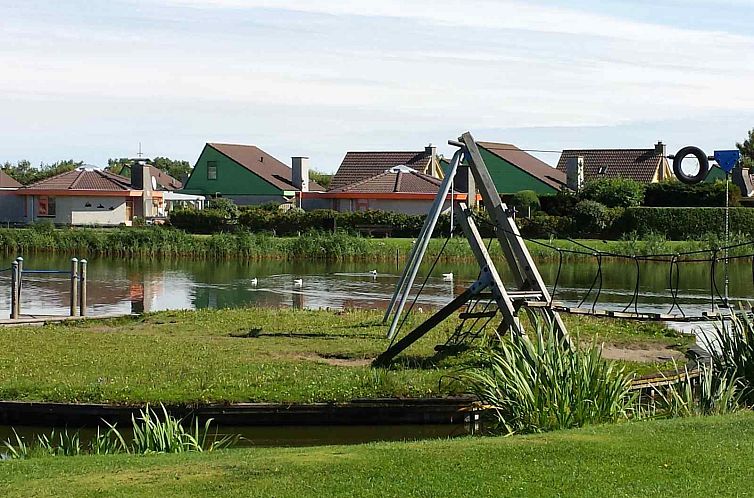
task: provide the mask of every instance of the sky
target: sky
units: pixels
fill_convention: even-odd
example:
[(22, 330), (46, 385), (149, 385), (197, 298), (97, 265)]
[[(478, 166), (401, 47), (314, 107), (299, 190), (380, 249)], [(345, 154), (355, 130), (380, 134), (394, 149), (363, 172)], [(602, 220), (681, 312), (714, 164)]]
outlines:
[[(104, 167), (109, 157), (135, 156), (140, 142), (144, 155), (196, 161), (205, 142), (255, 144), (288, 164), (291, 156), (310, 156), (312, 168), (333, 173), (348, 150), (420, 150), (431, 142), (448, 156), (447, 142), (470, 130), (478, 140), (512, 143), (524, 149), (552, 150), (609, 147), (648, 148), (661, 139), (671, 152), (685, 145), (698, 145), (707, 151), (733, 148), (754, 124), (754, 0), (532, 0), (99, 0), (0, 0), (0, 162), (27, 159), (36, 164), (69, 158)], [(556, 153), (537, 153), (546, 163), (557, 163)]]

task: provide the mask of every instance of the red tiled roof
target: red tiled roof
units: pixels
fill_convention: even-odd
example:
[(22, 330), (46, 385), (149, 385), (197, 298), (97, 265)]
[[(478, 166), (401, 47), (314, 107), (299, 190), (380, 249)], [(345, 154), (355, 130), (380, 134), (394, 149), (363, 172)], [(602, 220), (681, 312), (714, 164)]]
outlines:
[[(274, 186), (282, 190), (299, 190), (292, 184), (292, 169), (288, 166), (262, 150), (255, 146), (248, 145), (230, 144), (208, 143), (208, 145), (231, 159), (248, 170), (255, 174)], [(309, 189), (313, 191), (324, 191), (323, 187), (313, 181), (309, 181)]]
[(566, 184), (566, 176), (564, 172), (554, 168), (526, 152), (521, 150), (514, 145), (501, 143), (483, 142), (477, 142), (478, 146), (483, 148), (521, 170), (538, 179), (549, 186), (558, 190), (562, 189)]
[(20, 183), (10, 176), (4, 172), (5, 171), (0, 170), (0, 188), (18, 188), (22, 187), (21, 183)]
[(657, 170), (664, 158), (662, 154), (653, 149), (584, 149), (580, 150), (564, 150), (556, 168), (565, 174), (568, 158), (584, 157), (584, 177), (585, 181), (593, 180), (599, 178), (629, 178), (642, 183), (651, 183)]
[(367, 194), (372, 193), (420, 193), (437, 194), (441, 181), (434, 177), (412, 170), (388, 170), (374, 176), (337, 189), (332, 189), (327, 193), (363, 193)]
[(332, 179), (330, 189), (335, 190), (368, 178), (378, 175), (395, 166), (404, 165), (423, 172), (431, 159), (429, 151), (425, 151), (393, 152), (348, 152), (344, 158), (338, 170)]
[(132, 190), (130, 179), (125, 177), (102, 170), (94, 169), (78, 169), (72, 171), (63, 173), (40, 181), (23, 188), (23, 190), (79, 190), (102, 191), (127, 191)]

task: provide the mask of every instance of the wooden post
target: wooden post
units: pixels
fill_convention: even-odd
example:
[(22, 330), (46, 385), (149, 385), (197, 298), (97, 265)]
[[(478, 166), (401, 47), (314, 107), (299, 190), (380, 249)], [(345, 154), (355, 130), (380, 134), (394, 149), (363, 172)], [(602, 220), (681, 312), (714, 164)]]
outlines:
[(79, 274), (79, 296), (80, 316), (87, 316), (87, 311), (86, 307), (87, 305), (87, 259), (82, 259), (79, 263), (80, 267)]
[(19, 281), (18, 277), (19, 273), (19, 264), (17, 260), (12, 263), (11, 284), (11, 300), (10, 319), (17, 319), (18, 317), (17, 311), (18, 289), (18, 285)]
[(74, 317), (78, 315), (78, 258), (72, 258), (71, 261), (70, 284), (70, 316)]

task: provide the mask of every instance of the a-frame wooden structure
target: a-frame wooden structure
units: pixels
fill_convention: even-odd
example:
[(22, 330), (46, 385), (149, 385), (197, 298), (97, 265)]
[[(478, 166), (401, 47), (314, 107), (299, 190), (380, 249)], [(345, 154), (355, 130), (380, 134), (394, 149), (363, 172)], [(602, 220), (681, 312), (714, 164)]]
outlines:
[[(453, 160), (414, 248), (385, 315), (385, 322), (392, 314), (393, 318), (388, 337), (392, 340), (390, 347), (375, 360), (374, 365), (384, 365), (454, 313), (484, 293), (491, 298), (496, 306), (492, 314), (499, 312), (502, 317), (497, 329), (501, 333), (524, 334), (517, 314), (524, 307), (536, 308), (543, 313), (559, 335), (568, 340), (567, 330), (560, 316), (552, 308), (552, 299), (513, 218), (513, 212), (502, 202), (477, 145), (471, 134), (467, 132), (457, 140), (448, 143), (459, 148)], [(400, 339), (395, 337), (405, 302), (411, 290), (413, 282), (458, 167), (464, 160), (470, 169), (485, 208), (495, 226), (495, 233), (507, 263), (515, 279), (515, 289), (506, 289), (481, 237), (468, 205), (457, 203), (454, 212), (458, 225), (462, 228), (480, 268), (480, 277), (462, 293), (420, 325)], [(470, 198), (474, 195), (474, 186), (469, 186)], [(466, 313), (467, 317), (474, 318), (473, 313)], [(484, 316), (489, 316), (490, 311), (484, 311)]]

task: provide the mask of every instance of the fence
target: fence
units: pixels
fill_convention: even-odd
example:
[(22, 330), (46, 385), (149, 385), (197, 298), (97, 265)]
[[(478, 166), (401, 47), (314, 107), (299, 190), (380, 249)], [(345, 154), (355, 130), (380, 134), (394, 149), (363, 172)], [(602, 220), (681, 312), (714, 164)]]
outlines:
[(72, 258), (70, 269), (66, 270), (48, 269), (25, 269), (23, 257), (17, 257), (13, 262), (10, 268), (2, 271), (11, 271), (11, 302), (10, 319), (17, 319), (21, 318), (24, 275), (68, 275), (70, 279), (70, 316), (86, 316), (87, 312), (87, 261), (83, 259)]

